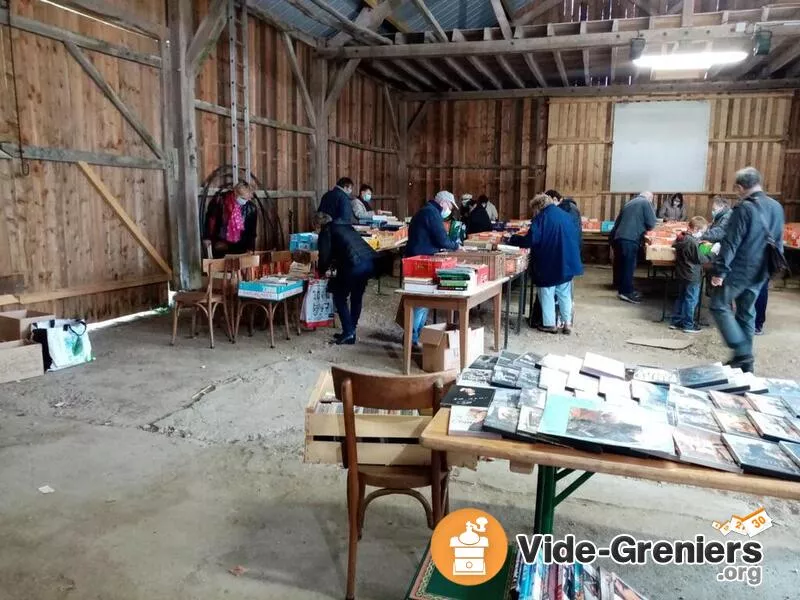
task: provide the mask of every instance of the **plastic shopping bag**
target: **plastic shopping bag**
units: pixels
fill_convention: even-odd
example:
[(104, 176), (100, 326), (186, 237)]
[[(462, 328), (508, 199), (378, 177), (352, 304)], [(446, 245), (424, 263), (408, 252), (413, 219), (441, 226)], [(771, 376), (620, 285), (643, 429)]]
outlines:
[(301, 320), (305, 326), (310, 328), (325, 327), (329, 327), (334, 325), (334, 307), (332, 294), (328, 292), (328, 279), (310, 279), (307, 290), (303, 301), (301, 313)]
[(57, 370), (92, 361), (92, 351), (86, 323), (79, 320), (57, 319), (48, 321), (34, 322), (31, 327), (33, 340), (41, 344), (45, 370)]

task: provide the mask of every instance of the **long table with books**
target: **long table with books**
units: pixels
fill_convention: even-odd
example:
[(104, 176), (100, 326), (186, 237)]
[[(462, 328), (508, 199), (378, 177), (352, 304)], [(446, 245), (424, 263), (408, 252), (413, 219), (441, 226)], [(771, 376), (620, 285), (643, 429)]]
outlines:
[[(497, 356), (483, 355), (464, 371), (442, 400), (442, 407), (421, 435), (421, 443), (428, 448), (508, 460), (513, 472), (531, 473), (537, 464), (537, 490), (534, 532), (552, 533), (555, 507), (595, 473), (599, 473), (800, 500), (800, 383), (793, 380), (757, 377), (717, 363), (677, 369), (644, 366), (628, 367), (618, 361), (589, 352), (583, 358), (565, 355), (527, 353), (519, 355), (504, 351)], [(559, 492), (556, 483), (574, 475), (578, 476)]]
[(411, 341), (413, 325), (413, 309), (419, 307), (448, 312), (458, 312), (459, 320), (461, 368), (465, 367), (468, 354), (469, 310), (488, 300), (493, 300), (494, 334), (494, 350), (500, 350), (500, 343), (502, 292), (504, 284), (509, 280), (505, 277), (495, 280), (480, 284), (466, 291), (437, 290), (430, 292), (418, 292), (401, 289), (394, 291), (402, 296), (404, 335), (404, 373), (410, 374), (412, 345)]

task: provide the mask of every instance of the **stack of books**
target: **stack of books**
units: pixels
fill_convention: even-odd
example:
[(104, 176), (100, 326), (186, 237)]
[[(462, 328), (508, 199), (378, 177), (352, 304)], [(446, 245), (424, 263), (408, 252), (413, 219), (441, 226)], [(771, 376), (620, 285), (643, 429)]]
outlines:
[(505, 351), (496, 356), (482, 355), (462, 374), (443, 400), (443, 406), (451, 406), (450, 434), (552, 443), (588, 451), (661, 458), (733, 472), (745, 472), (800, 481), (800, 383), (793, 380), (748, 377), (747, 390), (742, 394), (725, 391), (739, 375), (717, 363), (671, 370), (658, 367), (626, 367), (623, 363), (589, 352), (582, 361), (575, 357), (529, 352), (521, 355)]
[(474, 269), (468, 266), (461, 265), (455, 267), (439, 269), (436, 270), (436, 275), (438, 279), (438, 289), (450, 291), (467, 291), (473, 288), (477, 285), (477, 280)]
[(421, 293), (434, 293), (438, 288), (435, 278), (419, 277), (404, 277), (403, 282), (403, 288), (407, 291)]

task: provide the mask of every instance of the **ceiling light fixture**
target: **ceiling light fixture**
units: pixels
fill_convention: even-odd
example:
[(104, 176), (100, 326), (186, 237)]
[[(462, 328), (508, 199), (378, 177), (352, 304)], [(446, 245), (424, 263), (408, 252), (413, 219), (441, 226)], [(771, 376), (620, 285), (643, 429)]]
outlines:
[(695, 70), (708, 69), (715, 65), (735, 64), (744, 60), (748, 57), (748, 52), (738, 51), (716, 52), (709, 52), (661, 54), (655, 55), (644, 55), (634, 60), (634, 64), (638, 67), (656, 70)]

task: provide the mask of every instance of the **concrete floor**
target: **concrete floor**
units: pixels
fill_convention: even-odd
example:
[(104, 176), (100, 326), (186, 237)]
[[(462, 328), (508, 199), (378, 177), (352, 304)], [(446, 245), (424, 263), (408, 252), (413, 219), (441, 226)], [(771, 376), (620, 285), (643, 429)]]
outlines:
[[(338, 468), (302, 464), (303, 406), (320, 370), (333, 362), (400, 372), (400, 330), (390, 323), (397, 303), (387, 279), (383, 296), (377, 296), (371, 283), (359, 346), (343, 348), (328, 347), (328, 332), (307, 333), (268, 349), (263, 331), (232, 346), (223, 339), (210, 351), (204, 338), (180, 340), (176, 348), (169, 347), (169, 317), (154, 317), (96, 332), (92, 340), (97, 359), (93, 364), (0, 388), (0, 600), (111, 599), (127, 600), (314, 599), (342, 598), (346, 563), (345, 477)], [(556, 532), (605, 543), (622, 531), (650, 539), (679, 539), (699, 533), (717, 535), (709, 523), (763, 504), (777, 525), (758, 538), (765, 544), (764, 583), (755, 589), (740, 583), (717, 583), (715, 567), (616, 567), (618, 573), (650, 599), (799, 599), (800, 570), (800, 503), (597, 475), (557, 509)], [(694, 345), (681, 353), (630, 346), (624, 340), (635, 335), (678, 337), (651, 320), (661, 314), (658, 294), (639, 308), (621, 304), (606, 286), (610, 271), (596, 267), (578, 282), (575, 335), (551, 336), (528, 330), (510, 337), (509, 349), (580, 353), (592, 349), (630, 362), (684, 365), (727, 357), (713, 328), (693, 337)], [(418, 506), (409, 498), (385, 498), (370, 507), (359, 555), (359, 599), (402, 599), (429, 534)], [(509, 473), (506, 462), (481, 462), (476, 472), (460, 469), (452, 482), (453, 507), (483, 506), (499, 519), (510, 534), (530, 530), (536, 478)], [(792, 290), (772, 294), (766, 335), (756, 341), (759, 373), (797, 377), (798, 293)], [(192, 395), (213, 382), (217, 389), (193, 404)], [(36, 488), (49, 484), (56, 493), (43, 495)], [(237, 578), (228, 571), (238, 565), (247, 570)]]

